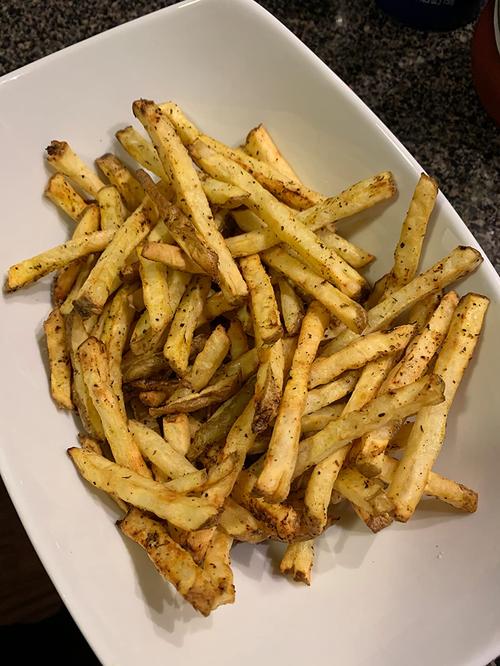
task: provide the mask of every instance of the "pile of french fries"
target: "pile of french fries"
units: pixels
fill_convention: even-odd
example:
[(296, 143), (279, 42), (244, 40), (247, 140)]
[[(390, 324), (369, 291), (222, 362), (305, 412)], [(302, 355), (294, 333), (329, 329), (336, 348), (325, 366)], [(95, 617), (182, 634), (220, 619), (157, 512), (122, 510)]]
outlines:
[(463, 511), (474, 512), (477, 506), (477, 493), (432, 471), (443, 443), (448, 413), (480, 334), (488, 304), (486, 296), (443, 291), (481, 264), (481, 255), (471, 247), (458, 247), (419, 274), (421, 249), (438, 191), (435, 181), (423, 173), (417, 184), (395, 249), (393, 267), (371, 288), (360, 271), (375, 257), (347, 240), (337, 228), (355, 214), (391, 199), (397, 190), (392, 175), (385, 171), (328, 198), (303, 184), (262, 125), (250, 131), (244, 145), (234, 149), (200, 132), (176, 104), (137, 100), (132, 109), (147, 135), (127, 126), (115, 134), (128, 159), (106, 154), (95, 161), (100, 174), (84, 163), (66, 142), (51, 141), (46, 160), (55, 171), (44, 194), (75, 222), (70, 241), (10, 267), (5, 288), (12, 292), (54, 271), (53, 308), (44, 325), (49, 355), (51, 393), (58, 407), (77, 411), (81, 420), (80, 446), (68, 450), (80, 474), (91, 484), (111, 495), (123, 513), (118, 528), (145, 549), (158, 570), (203, 615), (235, 598), (229, 555), (234, 541), (257, 543), (271, 538), (286, 543), (280, 571), (309, 585), (316, 539), (336, 520), (338, 502), (347, 501), (372, 532), (410, 518), (425, 494)]

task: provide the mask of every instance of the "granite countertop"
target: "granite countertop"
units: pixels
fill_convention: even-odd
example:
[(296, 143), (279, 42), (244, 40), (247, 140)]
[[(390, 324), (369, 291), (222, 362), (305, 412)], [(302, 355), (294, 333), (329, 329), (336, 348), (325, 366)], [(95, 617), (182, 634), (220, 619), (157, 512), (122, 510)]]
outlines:
[[(370, 0), (259, 0), (264, 6), (287, 26), (349, 85), (375, 112), (418, 160), (426, 171), (438, 179), (442, 189), (477, 239), (496, 268), (500, 271), (500, 221), (497, 216), (500, 200), (500, 136), (498, 130), (481, 106), (473, 87), (471, 76), (471, 26), (448, 33), (422, 33), (401, 26), (384, 15)], [(0, 74), (6, 73), (48, 54), (119, 24), (168, 5), (174, 4), (174, 0), (45, 0), (3, 0), (0, 4)], [(80, 640), (81, 656), (75, 663), (90, 664), (97, 663), (67, 614), (62, 611), (33, 629), (32, 641), (45, 641), (48, 650), (52, 649), (53, 634), (59, 641), (64, 634), (75, 658)], [(8, 637), (16, 648), (27, 638), (26, 629), (13, 628)], [(22, 528), (9, 526), (16, 539), (21, 537)], [(10, 566), (2, 566), (4, 580), (13, 571)], [(47, 580), (44, 595), (50, 596), (50, 584)], [(9, 502), (0, 487), (0, 500)], [(52, 613), (58, 605), (47, 604)]]

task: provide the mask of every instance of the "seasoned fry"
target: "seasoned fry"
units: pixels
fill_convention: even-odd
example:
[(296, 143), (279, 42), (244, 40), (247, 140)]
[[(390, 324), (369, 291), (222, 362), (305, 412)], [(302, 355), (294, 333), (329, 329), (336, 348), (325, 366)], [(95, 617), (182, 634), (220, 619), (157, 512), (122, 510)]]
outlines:
[(202, 189), (199, 178), (189, 158), (188, 154), (167, 117), (161, 113), (154, 103), (142, 100), (134, 102), (133, 109), (135, 115), (143, 123), (151, 138), (166, 172), (172, 179), (180, 207), (189, 218), (204, 241), (207, 248), (213, 252), (217, 258), (217, 277), (227, 299), (236, 304), (246, 297), (247, 289), (235, 263), (230, 254), (220, 233), (213, 223), (213, 217)]
[(113, 231), (97, 231), (71, 240), (10, 267), (8, 273), (6, 284), (7, 291), (14, 291), (33, 282), (79, 258), (84, 257), (92, 253), (104, 250), (113, 239)]
[(177, 246), (158, 242), (148, 242), (143, 246), (142, 253), (142, 257), (156, 262), (160, 262), (171, 268), (188, 273), (199, 274), (203, 274), (206, 272)]
[(163, 437), (175, 450), (183, 456), (186, 456), (190, 447), (191, 441), (191, 427), (188, 415), (183, 413), (172, 416), (165, 416), (162, 421), (163, 427)]
[(64, 141), (53, 140), (46, 149), (47, 155), (47, 162), (57, 171), (63, 174), (69, 178), (91, 196), (96, 197), (99, 191), (104, 185), (97, 175), (78, 156), (72, 149), (68, 143)]
[(298, 334), (300, 330), (304, 313), (304, 307), (301, 300), (289, 282), (285, 279), (281, 278), (278, 282), (278, 286), (280, 295), (280, 301), (281, 313), (286, 331), (290, 337)]
[(258, 255), (251, 255), (240, 260), (240, 266), (244, 278), (248, 287), (250, 295), (251, 311), (254, 324), (254, 329), (258, 329), (258, 334), (263, 344), (268, 345), (274, 343), (283, 336), (279, 313), (273, 288), (270, 279), (262, 265)]
[(216, 605), (220, 592), (213, 584), (208, 574), (196, 564), (189, 553), (173, 540), (169, 535), (166, 527), (162, 523), (151, 518), (143, 512), (132, 509), (119, 524), (121, 531), (145, 549), (153, 564), (165, 580), (173, 584), (180, 594), (198, 611), (207, 617)]
[(342, 413), (346, 403), (342, 401), (322, 408), (309, 414), (304, 414), (301, 421), (301, 430), (302, 434), (307, 434), (312, 432), (316, 432), (323, 429), (331, 421), (339, 417)]
[(118, 464), (125, 466), (146, 477), (150, 476), (149, 471), (131, 434), (117, 398), (111, 387), (108, 358), (104, 344), (95, 338), (90, 337), (78, 348), (78, 354), (84, 381), (95, 408), (100, 417), (106, 438), (109, 443), (114, 458)]
[[(325, 246), (311, 229), (301, 223), (285, 205), (276, 199), (235, 162), (218, 154), (198, 139), (190, 148), (191, 154), (199, 165), (211, 175), (246, 190), (249, 194), (247, 206), (260, 215), (271, 231), (283, 242), (291, 246), (300, 256), (303, 261), (324, 278), (330, 281), (347, 295), (354, 298), (359, 297), (367, 287), (365, 280), (336, 253)], [(228, 247), (233, 251), (229, 242)]]
[(304, 410), (304, 414), (310, 414), (343, 398), (354, 389), (358, 380), (359, 374), (356, 370), (352, 370), (345, 373), (337, 379), (331, 382), (325, 384), (315, 389), (309, 390), (307, 394), (306, 404)]
[(144, 456), (153, 463), (169, 478), (174, 479), (196, 471), (195, 467), (165, 439), (143, 424), (137, 421), (130, 420), (128, 426), (139, 449)]
[(251, 156), (275, 167), (278, 171), (292, 180), (300, 182), (296, 174), (293, 169), (283, 156), (264, 125), (261, 124), (249, 131), (244, 146), (246, 152)]
[(329, 382), (347, 370), (360, 368), (381, 356), (393, 353), (404, 349), (413, 335), (414, 327), (411, 323), (394, 328), (387, 332), (375, 332), (359, 337), (344, 348), (330, 356), (318, 358), (314, 363), (311, 369), (309, 384), (310, 388)]
[(325, 245), (333, 249), (352, 267), (358, 269), (367, 265), (375, 259), (374, 255), (369, 253), (332, 231), (326, 229), (318, 232), (319, 237)]
[(301, 441), (294, 476), (296, 478), (312, 465), (320, 462), (332, 453), (357, 437), (395, 418), (403, 418), (417, 412), (422, 406), (440, 403), (443, 399), (443, 390), (442, 381), (437, 377), (432, 375), (423, 378), (409, 385), (375, 398), (363, 408), (341, 416), (313, 436)]
[(207, 474), (206, 470), (196, 470), (192, 472), (168, 481), (165, 475), (165, 485), (168, 489), (182, 494), (202, 493), (207, 481)]
[(187, 379), (190, 385), (195, 391), (199, 391), (205, 387), (210, 381), (228, 353), (230, 346), (230, 341), (223, 326), (219, 325), (213, 330), (204, 347), (199, 353), (195, 359)]
[(97, 194), (97, 200), (99, 204), (101, 221), (101, 227), (103, 230), (110, 229), (115, 230), (122, 226), (124, 222), (123, 205), (117, 188), (113, 186), (102, 187)]
[(269, 536), (269, 532), (265, 525), (254, 517), (252, 513), (229, 497), (225, 503), (223, 512), (220, 514), (219, 525), (228, 535), (239, 541), (254, 543), (258, 543), (263, 541)]
[(51, 393), (54, 400), (59, 407), (66, 409), (72, 409), (73, 405), (71, 397), (71, 366), (70, 359), (66, 344), (66, 335), (64, 318), (58, 308), (54, 308), (44, 323), (44, 330), (46, 338), (50, 368), (50, 377)]
[(358, 333), (362, 332), (366, 325), (367, 316), (364, 308), (351, 299), (296, 258), (291, 256), (284, 248), (279, 247), (263, 252), (261, 258), (264, 262), (281, 273), (309, 295), (318, 301), (349, 328)]
[(77, 221), (87, 205), (87, 203), (75, 190), (62, 173), (55, 173), (49, 180), (45, 190), (44, 195), (69, 216), (72, 220)]
[(363, 511), (372, 516), (377, 516), (389, 513), (394, 509), (394, 505), (380, 484), (373, 480), (366, 478), (357, 470), (350, 468), (345, 468), (339, 472), (334, 484), (335, 490)]
[(230, 341), (230, 352), (231, 360), (236, 360), (248, 351), (248, 340), (241, 324), (238, 320), (231, 321), (227, 330), (227, 334)]
[(310, 586), (311, 580), (311, 572), (314, 560), (314, 540), (311, 539), (288, 545), (280, 564), (280, 571), (285, 575), (290, 574), (295, 581), (304, 583)]
[(162, 352), (149, 352), (139, 355), (128, 352), (123, 358), (122, 367), (123, 381), (128, 382), (153, 376), (169, 368), (168, 364)]
[(153, 335), (161, 332), (165, 329), (172, 317), (168, 284), (168, 273), (166, 267), (156, 261), (152, 261), (144, 257), (143, 253), (139, 251), (139, 270), (141, 281), (144, 301), (149, 318), (150, 326)]
[(259, 349), (260, 363), (257, 374), (254, 397), (255, 397), (255, 412), (253, 426), (254, 432), (258, 434), (262, 432), (266, 429), (277, 414), (282, 396), (285, 367), (285, 361), (282, 340), (280, 339), (274, 343), (271, 347), (263, 347)]
[(319, 345), (329, 320), (329, 314), (320, 303), (314, 301), (309, 307), (303, 321), (296, 350), (293, 359), (289, 378), (282, 397), (268, 450), (254, 491), (270, 501), (283, 502), (289, 494), (292, 477), (295, 467), (301, 430), (301, 420), (306, 402), (309, 373)]
[(108, 153), (95, 160), (96, 164), (108, 180), (118, 191), (123, 199), (128, 210), (133, 211), (137, 209), (141, 204), (145, 196), (145, 192), (134, 176), (120, 160), (114, 154)]
[(420, 178), (415, 190), (411, 203), (401, 230), (401, 234), (395, 250), (393, 267), (389, 272), (385, 283), (384, 294), (386, 298), (392, 293), (412, 280), (416, 275), (420, 258), (423, 242), (430, 216), (433, 210), (438, 191), (437, 183), (425, 174), (421, 174)]
[(210, 204), (217, 206), (221, 206), (228, 209), (237, 208), (240, 206), (245, 205), (248, 199), (248, 194), (241, 188), (221, 181), (214, 178), (207, 177), (202, 179), (201, 184), (204, 192)]
[(184, 376), (187, 372), (190, 353), (194, 332), (210, 287), (210, 279), (203, 277), (192, 279), (175, 313), (165, 345), (163, 352), (170, 365), (179, 376)]
[(476, 346), (490, 300), (485, 297), (474, 294), (468, 294), (462, 298), (454, 313), (447, 337), (437, 358), (434, 369), (435, 374), (443, 380), (445, 387), (444, 400), (439, 406), (422, 408), (418, 414), (402, 458), (393, 476), (388, 492), (396, 506), (395, 516), (397, 520), (406, 521), (411, 517), (424, 491), (430, 472), (444, 441), (447, 417), (458, 387)]

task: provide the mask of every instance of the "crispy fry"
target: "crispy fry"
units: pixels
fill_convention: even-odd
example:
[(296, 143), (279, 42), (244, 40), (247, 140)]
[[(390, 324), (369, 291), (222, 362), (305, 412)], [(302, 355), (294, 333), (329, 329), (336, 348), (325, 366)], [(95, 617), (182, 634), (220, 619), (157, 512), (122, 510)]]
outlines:
[(7, 291), (14, 291), (33, 282), (79, 258), (84, 257), (92, 253), (104, 250), (113, 239), (113, 231), (97, 231), (71, 240), (10, 267), (8, 273), (6, 284)]
[(206, 470), (196, 470), (192, 472), (168, 481), (166, 475), (164, 483), (167, 488), (175, 492), (183, 494), (202, 493), (207, 481), (207, 474)]
[(284, 380), (285, 362), (282, 340), (280, 339), (274, 343), (271, 347), (262, 347), (259, 351), (260, 359), (255, 388), (255, 411), (253, 427), (255, 433), (259, 433), (264, 431), (277, 414), (281, 400)]
[(71, 397), (71, 367), (70, 358), (66, 344), (66, 335), (64, 318), (59, 309), (55, 308), (51, 312), (44, 324), (44, 330), (46, 338), (50, 368), (50, 377), (51, 393), (54, 400), (59, 407), (66, 409), (72, 409), (73, 405)]
[(77, 221), (87, 205), (87, 203), (75, 190), (62, 173), (55, 173), (49, 180), (44, 192), (44, 195), (69, 216), (72, 220)]
[[(324, 278), (332, 282), (347, 295), (354, 298), (360, 296), (367, 286), (365, 280), (337, 254), (322, 243), (313, 231), (299, 221), (287, 207), (276, 199), (235, 162), (218, 154), (198, 139), (190, 148), (191, 154), (200, 166), (211, 175), (246, 190), (249, 194), (247, 206), (259, 214), (272, 232), (283, 242), (291, 246), (300, 256), (303, 261)], [(231, 243), (227, 243), (232, 252)]]
[(170, 537), (166, 527), (160, 522), (152, 519), (143, 512), (132, 509), (119, 524), (121, 531), (145, 549), (153, 564), (165, 580), (173, 584), (180, 594), (198, 611), (206, 617), (217, 604), (217, 598), (220, 594), (219, 590), (214, 586), (209, 576), (194, 561), (189, 553), (185, 550)]
[(53, 140), (46, 149), (47, 155), (47, 160), (52, 167), (69, 178), (86, 192), (95, 197), (104, 184), (95, 173), (78, 156), (72, 149), (68, 143), (64, 141)]
[(283, 394), (266, 457), (255, 488), (256, 492), (268, 500), (279, 502), (284, 501), (289, 493), (291, 480), (295, 467), (301, 430), (301, 421), (307, 398), (307, 386), (310, 370), (329, 319), (328, 313), (320, 303), (314, 301), (309, 307), (302, 324), (297, 347), (293, 358), (290, 376)]
[(317, 234), (324, 244), (333, 249), (352, 267), (358, 269), (367, 265), (375, 259), (374, 255), (367, 252), (331, 230), (326, 229), (321, 231)]
[(241, 324), (237, 319), (230, 322), (227, 332), (228, 337), (230, 341), (230, 352), (231, 360), (236, 360), (248, 351), (248, 340)]
[(311, 388), (328, 382), (349, 369), (361, 368), (367, 363), (385, 355), (399, 351), (405, 348), (414, 332), (414, 327), (411, 323), (394, 328), (387, 332), (374, 332), (356, 339), (344, 348), (330, 356), (318, 358), (314, 363), (311, 369), (309, 384)]
[(217, 278), (227, 299), (236, 304), (247, 296), (246, 286), (230, 254), (220, 233), (214, 225), (212, 216), (198, 176), (185, 149), (168, 119), (153, 103), (142, 100), (134, 102), (133, 109), (136, 116), (143, 123), (151, 138), (166, 172), (172, 179), (180, 207), (191, 220), (196, 229), (205, 242), (207, 248), (217, 256)]
[(144, 257), (143, 253), (139, 251), (139, 270), (143, 292), (144, 301), (149, 318), (150, 327), (152, 331), (152, 335), (163, 332), (168, 324), (172, 317), (168, 284), (168, 273), (166, 267), (156, 261), (152, 261)]
[(281, 313), (286, 331), (290, 336), (294, 336), (298, 334), (300, 330), (304, 313), (304, 307), (302, 302), (290, 283), (285, 278), (280, 278), (278, 282), (280, 297), (280, 301)]
[(293, 169), (283, 156), (264, 125), (261, 124), (249, 131), (244, 146), (246, 152), (251, 156), (275, 167), (278, 171), (292, 180), (300, 182), (296, 174)]
[(284, 248), (278, 247), (262, 253), (261, 258), (264, 262), (281, 273), (309, 295), (320, 302), (336, 317), (352, 330), (360, 333), (365, 328), (367, 315), (363, 307), (351, 299), (296, 258), (291, 256)]
[(314, 540), (310, 539), (288, 545), (280, 564), (280, 571), (285, 575), (290, 574), (295, 581), (304, 583), (310, 586), (311, 580), (311, 572), (314, 561)]
[(186, 456), (190, 447), (191, 441), (191, 427), (188, 415), (184, 413), (163, 417), (163, 437), (175, 450), (183, 456)]
[(443, 390), (442, 381), (437, 377), (433, 375), (423, 378), (409, 385), (375, 398), (363, 408), (349, 413), (338, 418), (316, 434), (300, 442), (297, 463), (294, 473), (295, 479), (312, 465), (319, 463), (332, 453), (357, 437), (395, 418), (401, 418), (416, 413), (423, 405), (439, 404), (443, 399)]
[(439, 406), (423, 408), (419, 411), (402, 459), (395, 472), (388, 491), (396, 506), (395, 518), (405, 522), (411, 517), (425, 489), (429, 474), (443, 444), (448, 414), (459, 384), (475, 349), (482, 327), (489, 301), (486, 297), (473, 294), (468, 294), (462, 298), (455, 312), (445, 341), (436, 361), (434, 371), (437, 376), (441, 378), (445, 386), (444, 400)]
[(301, 430), (302, 434), (307, 434), (312, 432), (316, 432), (323, 429), (330, 421), (334, 420), (340, 416), (345, 406), (345, 402), (342, 401), (337, 403), (329, 405), (309, 414), (304, 414), (301, 421)]
[(123, 199), (128, 210), (133, 211), (137, 209), (141, 204), (145, 196), (145, 192), (134, 176), (122, 162), (114, 154), (108, 153), (95, 160), (96, 164), (108, 180), (118, 191)]
[(229, 339), (223, 326), (218, 325), (212, 332), (204, 347), (195, 358), (187, 379), (190, 385), (195, 391), (199, 391), (205, 387), (210, 381), (228, 353), (230, 345)]
[(171, 268), (188, 273), (199, 274), (203, 274), (206, 272), (177, 246), (158, 242), (148, 242), (143, 246), (142, 253), (142, 257), (156, 262), (160, 262)]
[(144, 354), (138, 355), (129, 352), (123, 357), (122, 366), (123, 382), (129, 382), (138, 379), (151, 377), (169, 368), (168, 364), (162, 352), (145, 352)]
[(304, 410), (304, 414), (310, 414), (343, 398), (355, 388), (360, 373), (354, 369), (345, 373), (340, 377), (315, 389), (308, 390), (306, 404)]
[(195, 467), (166, 440), (143, 424), (137, 421), (129, 420), (129, 429), (139, 449), (144, 456), (153, 463), (167, 476), (172, 479), (178, 478), (196, 471)]
[(221, 206), (227, 209), (237, 208), (240, 206), (245, 205), (248, 199), (248, 194), (241, 188), (221, 181), (214, 178), (206, 177), (201, 180), (201, 184), (204, 192), (209, 202), (214, 206)]
[(241, 383), (240, 374), (236, 373), (231, 375), (223, 376), (214, 379), (214, 381), (199, 392), (194, 392), (188, 388), (181, 388), (176, 391), (163, 406), (156, 408), (151, 408), (150, 413), (154, 416), (161, 416), (165, 414), (173, 414), (181, 412), (194, 412), (214, 404), (219, 404), (227, 399), (238, 391)]
[(393, 510), (394, 506), (392, 501), (386, 494), (381, 484), (376, 481), (366, 478), (357, 470), (350, 468), (346, 468), (340, 471), (334, 484), (335, 490), (363, 511), (372, 516), (377, 516), (389, 513)]
[(401, 230), (401, 234), (394, 253), (394, 264), (388, 275), (385, 283), (384, 294), (386, 298), (392, 293), (412, 280), (416, 276), (423, 243), (429, 219), (432, 212), (438, 191), (437, 183), (425, 174), (421, 174), (420, 178), (415, 190), (411, 203)]
[(240, 266), (244, 278), (248, 287), (250, 295), (251, 311), (254, 324), (254, 329), (258, 329), (258, 334), (263, 344), (268, 345), (274, 343), (283, 336), (283, 331), (281, 325), (279, 312), (271, 282), (262, 264), (258, 255), (251, 255), (240, 260)]
[[(74, 305), (82, 315), (99, 314), (102, 310), (112, 290), (116, 285), (116, 279), (129, 254), (139, 245), (149, 232), (153, 224), (149, 210), (146, 206), (142, 205), (130, 215), (122, 226), (117, 230), (109, 244), (103, 252), (79, 293)], [(113, 233), (111, 232), (98, 232), (102, 233)]]
[(99, 204), (101, 221), (101, 226), (102, 230), (109, 229), (115, 230), (124, 224), (124, 217), (123, 204), (117, 188), (113, 186), (102, 187), (97, 194), (97, 200)]
[(224, 531), (235, 539), (239, 541), (254, 543), (258, 543), (263, 541), (269, 536), (269, 532), (263, 523), (255, 518), (252, 513), (229, 497), (225, 502), (224, 509), (219, 520), (219, 525)]

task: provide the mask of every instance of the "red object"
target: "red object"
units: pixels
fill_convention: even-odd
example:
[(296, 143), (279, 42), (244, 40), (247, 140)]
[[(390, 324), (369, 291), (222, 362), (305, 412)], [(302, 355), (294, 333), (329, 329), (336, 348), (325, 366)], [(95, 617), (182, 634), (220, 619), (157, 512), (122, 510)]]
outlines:
[(500, 55), (495, 38), (494, 17), (494, 12), (498, 10), (495, 4), (495, 0), (489, 0), (482, 12), (475, 28), (472, 44), (472, 71), (475, 88), (485, 109), (500, 127)]

